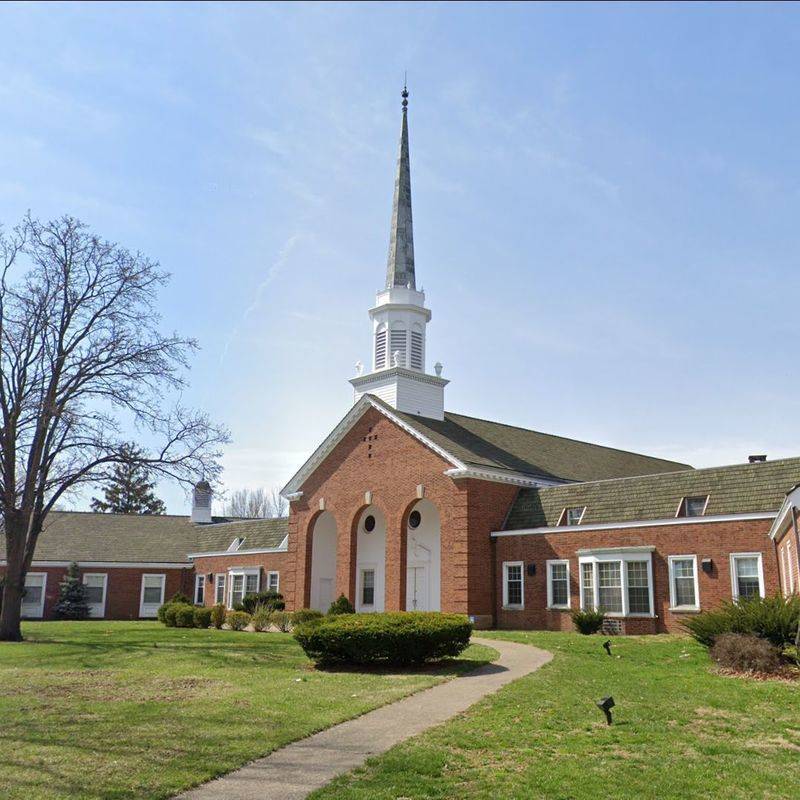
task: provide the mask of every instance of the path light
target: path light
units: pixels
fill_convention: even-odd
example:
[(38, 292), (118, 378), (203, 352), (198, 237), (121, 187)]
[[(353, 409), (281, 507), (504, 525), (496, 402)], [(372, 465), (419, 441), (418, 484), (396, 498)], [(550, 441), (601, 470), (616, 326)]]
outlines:
[(609, 656), (611, 656), (612, 655), (611, 650), (611, 644), (610, 640), (605, 641), (602, 646), (606, 651)]
[(612, 722), (611, 708), (616, 705), (612, 696), (606, 696), (595, 704), (605, 713), (607, 724), (611, 726)]

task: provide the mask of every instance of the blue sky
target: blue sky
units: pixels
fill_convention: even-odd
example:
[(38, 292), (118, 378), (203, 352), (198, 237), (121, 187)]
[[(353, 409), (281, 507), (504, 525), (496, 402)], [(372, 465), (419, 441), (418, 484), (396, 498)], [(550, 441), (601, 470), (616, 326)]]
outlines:
[[(349, 408), (355, 361), (369, 362), (369, 309), (384, 274), (403, 73), (407, 68), (417, 274), (433, 312), (427, 358), (445, 365), (447, 408), (455, 411), (703, 465), (737, 462), (758, 451), (776, 457), (800, 454), (798, 402), (800, 127), (796, 77), (800, 68), (800, 8), (795, 5), (250, 4), (92, 5), (4, 5), (0, 10), (0, 222), (12, 225), (29, 209), (38, 217), (75, 214), (103, 235), (157, 259), (174, 276), (161, 301), (165, 324), (201, 342), (184, 400), (207, 409), (234, 434), (225, 458), (227, 488), (283, 484)], [(187, 508), (181, 489), (160, 488), (172, 513)]]

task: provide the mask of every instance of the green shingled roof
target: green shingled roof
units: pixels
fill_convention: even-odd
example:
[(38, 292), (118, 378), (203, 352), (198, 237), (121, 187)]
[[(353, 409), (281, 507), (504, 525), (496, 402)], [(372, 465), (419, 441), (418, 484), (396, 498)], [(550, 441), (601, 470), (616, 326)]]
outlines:
[(680, 469), (692, 469), (689, 465), (612, 448), (445, 411), (445, 419), (440, 421), (397, 411), (389, 407), (390, 411), (454, 457), (470, 466), (512, 471), (539, 477), (569, 481), (586, 481), (674, 471)]
[(274, 548), (279, 546), (288, 534), (288, 517), (267, 519), (254, 519), (234, 521), (223, 524), (197, 526), (196, 543), (194, 549), (188, 552), (213, 552), (226, 551), (236, 537), (245, 539), (239, 549), (244, 550)]
[(505, 530), (554, 526), (558, 524), (563, 508), (586, 506), (581, 525), (674, 518), (682, 497), (709, 496), (705, 516), (778, 511), (785, 495), (800, 479), (800, 457), (769, 462), (675, 472), (534, 489), (521, 490), (506, 521)]

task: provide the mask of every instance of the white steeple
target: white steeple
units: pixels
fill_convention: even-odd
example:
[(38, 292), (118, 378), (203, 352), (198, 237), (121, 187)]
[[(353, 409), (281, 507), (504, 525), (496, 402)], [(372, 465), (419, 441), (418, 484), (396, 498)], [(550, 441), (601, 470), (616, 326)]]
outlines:
[(407, 113), (408, 92), (405, 86), (403, 91), (401, 132), (395, 184), (385, 288), (377, 293), (376, 304), (369, 312), (373, 325), (373, 348), (372, 371), (352, 378), (356, 402), (365, 394), (376, 395), (398, 410), (436, 419), (444, 419), (443, 390), (448, 381), (440, 377), (441, 368), (438, 364), (437, 375), (426, 374), (426, 328), (432, 312), (424, 306), (425, 294), (416, 289), (414, 254)]

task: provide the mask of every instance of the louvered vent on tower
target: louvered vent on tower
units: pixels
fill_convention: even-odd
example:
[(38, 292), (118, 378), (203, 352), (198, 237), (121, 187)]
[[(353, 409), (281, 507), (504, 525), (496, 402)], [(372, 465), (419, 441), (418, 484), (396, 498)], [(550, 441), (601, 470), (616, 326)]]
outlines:
[(412, 369), (423, 370), (423, 336), (421, 331), (415, 330), (411, 330), (411, 337), (410, 364)]
[(406, 338), (406, 332), (405, 328), (391, 329), (390, 342), (390, 350), (392, 357), (392, 365), (394, 365), (395, 354), (398, 354), (397, 359), (397, 366), (406, 367), (406, 351), (407, 347)]
[(387, 365), (387, 330), (384, 328), (378, 330), (375, 336), (375, 356), (374, 360), (375, 364), (375, 370), (384, 369)]

